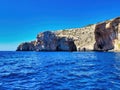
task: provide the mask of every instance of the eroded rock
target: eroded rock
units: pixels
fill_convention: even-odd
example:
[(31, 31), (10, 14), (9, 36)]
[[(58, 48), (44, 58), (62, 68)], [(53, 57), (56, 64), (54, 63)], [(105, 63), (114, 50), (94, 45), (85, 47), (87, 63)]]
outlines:
[(36, 47), (36, 51), (56, 51), (57, 47), (57, 39), (56, 35), (52, 32), (48, 31), (41, 33), (37, 35)]
[(105, 23), (101, 23), (97, 25), (96, 24), (95, 33), (95, 38), (96, 42), (94, 46), (94, 50), (106, 51), (111, 50), (116, 48), (115, 43), (115, 42), (118, 38), (119, 27), (120, 19), (120, 18), (116, 18), (116, 19), (104, 22)]
[(30, 42), (23, 43), (18, 46), (17, 51), (76, 51), (76, 47), (73, 40), (66, 37), (60, 37), (56, 36), (56, 34), (52, 32), (48, 31), (41, 33), (37, 35), (37, 40), (35, 41), (33, 41), (29, 43)]
[(33, 43), (29, 42), (26, 42), (21, 44), (17, 47), (17, 51), (34, 51), (35, 49), (35, 47)]
[(73, 40), (73, 39), (68, 38), (64, 37), (62, 37), (58, 39), (57, 51), (77, 51), (77, 49), (75, 44)]
[(89, 51), (94, 50), (107, 51), (109, 50), (120, 51), (120, 17), (110, 20), (97, 24), (90, 25), (82, 28), (78, 28), (72, 29), (61, 30), (53, 32), (48, 31), (38, 34), (37, 37), (36, 41), (31, 42), (23, 43), (18, 46), (17, 51), (77, 51)]

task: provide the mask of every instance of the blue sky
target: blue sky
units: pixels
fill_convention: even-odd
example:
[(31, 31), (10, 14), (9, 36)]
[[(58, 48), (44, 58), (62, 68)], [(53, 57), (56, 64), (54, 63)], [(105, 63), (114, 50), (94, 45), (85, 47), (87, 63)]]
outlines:
[(62, 29), (71, 28), (75, 28), (82, 27), (88, 24), (91, 24), (96, 23), (102, 21), (120, 16), (120, 0), (0, 0), (0, 50), (14, 50), (18, 47), (16, 46), (22, 42), (34, 40), (36, 39), (36, 35), (40, 32), (48, 30), (53, 30), (51, 31)]

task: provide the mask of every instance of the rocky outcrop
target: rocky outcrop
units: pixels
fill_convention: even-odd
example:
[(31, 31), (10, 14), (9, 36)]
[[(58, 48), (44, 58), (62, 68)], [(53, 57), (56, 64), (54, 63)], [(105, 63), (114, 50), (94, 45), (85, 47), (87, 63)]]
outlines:
[(82, 28), (70, 29), (56, 31), (55, 34), (59, 37), (63, 37), (72, 38), (74, 41), (75, 46), (76, 44), (77, 51), (81, 51), (88, 50), (86, 51), (91, 50), (92, 50), (95, 48), (93, 47), (95, 42), (95, 37), (94, 33), (95, 27), (97, 25), (94, 24), (92, 25), (90, 25)]
[(37, 39), (35, 41), (23, 43), (18, 46), (17, 51), (86, 51), (90, 50), (105, 51), (112, 50), (116, 51), (120, 51), (120, 19), (119, 17), (117, 18), (100, 23), (86, 26), (87, 27), (71, 29), (60, 30), (53, 32), (48, 31), (41, 33), (40, 32), (37, 36)]
[(77, 49), (76, 50), (76, 45), (74, 43), (73, 39), (72, 39), (65, 37), (59, 37), (55, 35), (55, 33), (48, 31), (41, 33), (37, 35), (37, 37), (36, 41), (28, 42), (23, 43), (18, 46), (17, 51), (76, 51)]
[(42, 33), (41, 33), (37, 35), (36, 46), (35, 44), (36, 48), (35, 46), (36, 50), (37, 51), (56, 51), (57, 47), (57, 41), (58, 43), (57, 39), (58, 39), (54, 33), (49, 31), (47, 31)]
[(119, 29), (120, 23), (120, 18), (116, 18), (116, 19), (111, 20), (101, 23), (97, 25), (96, 24), (95, 33), (95, 38), (96, 42), (94, 46), (94, 48), (95, 50), (106, 51), (114, 49), (115, 50), (119, 50), (119, 46), (118, 48), (119, 44), (119, 37), (120, 27)]
[(68, 38), (64, 37), (59, 37), (57, 47), (57, 51), (77, 51), (76, 45), (74, 43), (73, 39)]
[(17, 47), (17, 51), (34, 51), (35, 49), (34, 44), (31, 42), (26, 42), (21, 44)]

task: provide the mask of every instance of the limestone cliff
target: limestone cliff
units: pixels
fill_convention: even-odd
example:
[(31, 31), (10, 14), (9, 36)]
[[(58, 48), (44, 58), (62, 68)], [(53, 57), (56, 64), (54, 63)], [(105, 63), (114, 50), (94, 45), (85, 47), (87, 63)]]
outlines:
[(94, 47), (95, 39), (95, 34), (94, 36), (95, 26), (97, 25), (93, 24), (95, 25), (90, 25), (83, 28), (69, 29), (57, 31), (55, 33), (57, 36), (62, 37), (72, 38), (73, 39), (78, 51), (83, 51), (84, 49), (89, 50), (93, 50), (94, 49), (93, 45)]
[(34, 44), (31, 42), (26, 42), (22, 43), (18, 46), (17, 51), (34, 51), (35, 49)]
[(18, 46), (17, 51), (78, 51), (93, 50), (106, 51), (111, 50), (120, 51), (120, 19), (119, 17), (117, 18), (100, 23), (91, 25), (81, 28), (70, 29), (60, 30), (53, 32), (48, 31), (41, 33), (38, 34), (36, 40), (31, 42), (27, 42), (23, 43)]
[(105, 22), (101, 23), (100, 22), (97, 26), (96, 24), (95, 31), (95, 38), (96, 42), (94, 46), (94, 50), (100, 50), (104, 51), (113, 50), (111, 49), (118, 51), (120, 50), (120, 46), (119, 48), (120, 44), (120, 18), (114, 18), (116, 19), (109, 20)]
[(60, 37), (56, 36), (56, 34), (52, 32), (48, 31), (41, 33), (37, 35), (37, 37), (36, 41), (28, 42), (23, 43), (18, 46), (17, 51), (76, 51), (77, 49), (76, 50), (76, 45), (74, 43), (73, 39), (65, 37)]

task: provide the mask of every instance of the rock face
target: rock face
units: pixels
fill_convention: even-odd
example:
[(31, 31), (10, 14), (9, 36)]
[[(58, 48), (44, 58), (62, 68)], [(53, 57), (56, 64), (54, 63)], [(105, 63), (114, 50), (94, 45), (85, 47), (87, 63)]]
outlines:
[(36, 47), (36, 51), (56, 51), (57, 47), (57, 38), (55, 34), (49, 31), (48, 31), (41, 33), (37, 35)]
[(58, 39), (57, 51), (77, 51), (76, 45), (75, 45), (73, 40), (69, 38), (63, 37), (62, 37)]
[(28, 42), (23, 43), (18, 46), (17, 51), (76, 51), (76, 45), (75, 45), (73, 40), (69, 38), (63, 37), (57, 37), (53, 32), (47, 31), (42, 33), (41, 33), (37, 35), (37, 40), (36, 41)]
[(34, 45), (31, 41), (31, 44), (30, 42), (27, 42), (20, 44), (17, 49), (17, 51), (34, 51), (35, 49)]
[(76, 44), (77, 51), (84, 51), (84, 47), (86, 50), (92, 50), (95, 48), (93, 47), (95, 42), (95, 37), (94, 33), (95, 27), (97, 25), (93, 24), (95, 25), (90, 25), (83, 28), (69, 29), (56, 31), (55, 34), (59, 37), (63, 37), (72, 38), (74, 41), (75, 46)]
[(87, 27), (71, 29), (60, 30), (53, 32), (48, 31), (41, 33), (38, 34), (36, 40), (31, 42), (27, 42), (23, 43), (18, 46), (17, 51), (86, 51), (90, 50), (105, 51), (112, 50), (116, 51), (120, 51), (120, 17), (100, 23), (86, 26)]
[(95, 42), (94, 49), (97, 50), (106, 51), (114, 49), (115, 50), (119, 50), (118, 46), (119, 46), (118, 40), (119, 42), (119, 36), (118, 35), (120, 31), (119, 24), (120, 26), (120, 18), (116, 18), (116, 19), (111, 20), (101, 23), (97, 25), (96, 24), (95, 32), (95, 36), (96, 44)]

